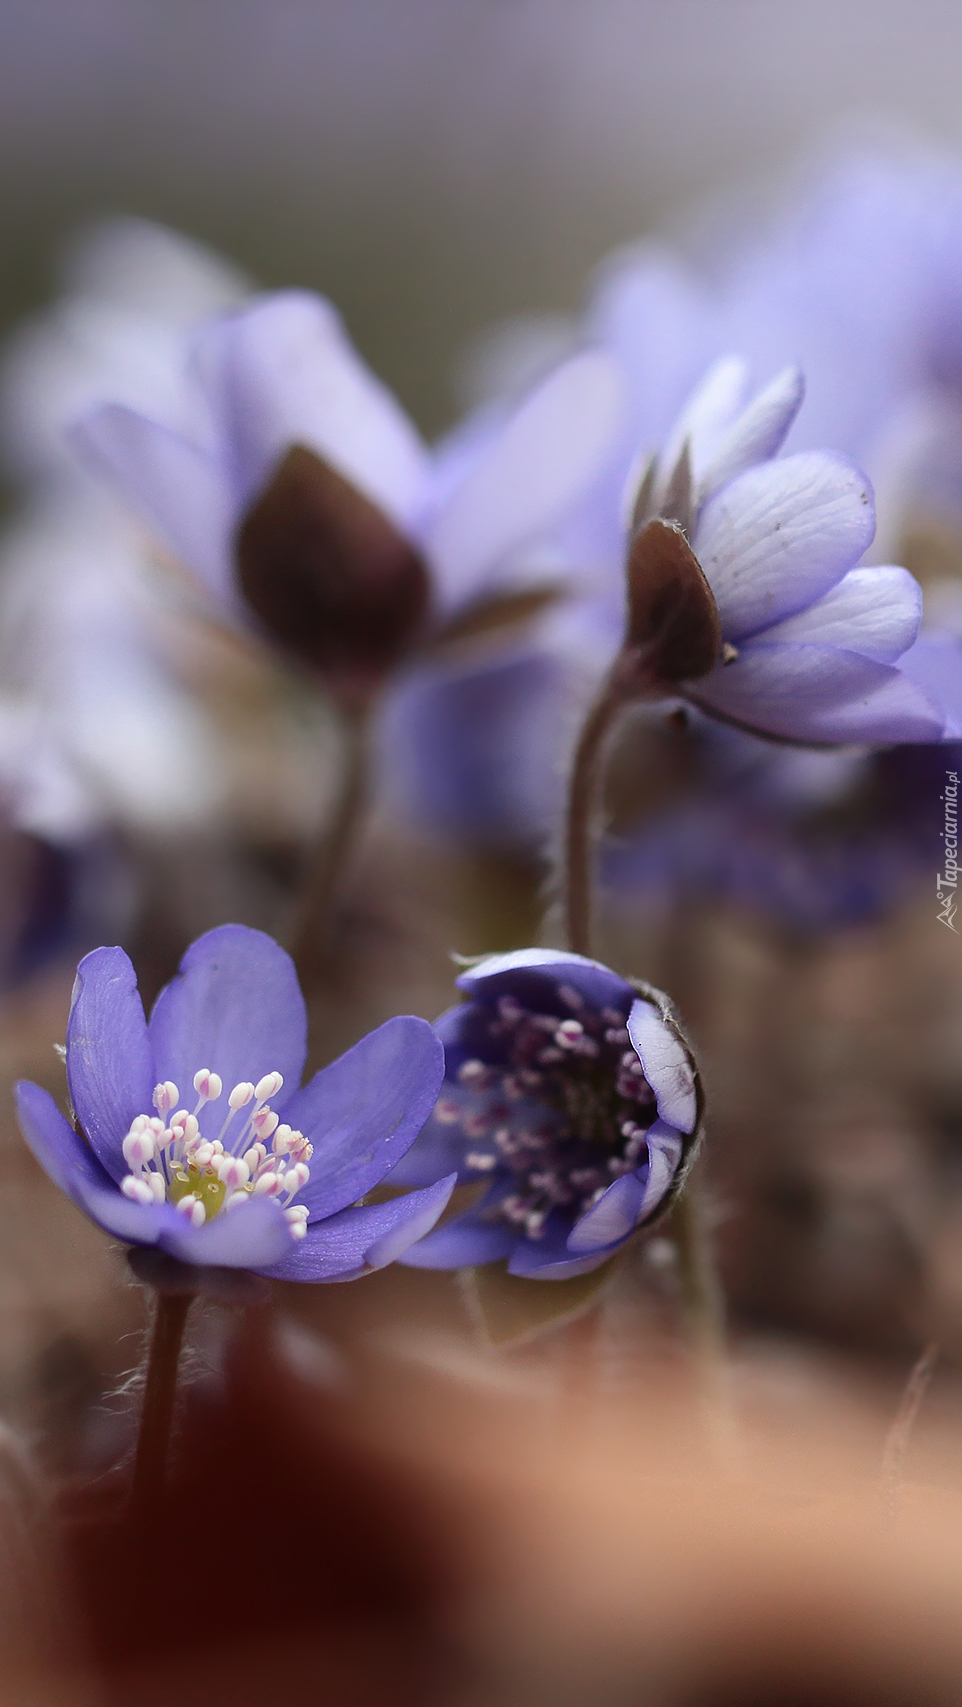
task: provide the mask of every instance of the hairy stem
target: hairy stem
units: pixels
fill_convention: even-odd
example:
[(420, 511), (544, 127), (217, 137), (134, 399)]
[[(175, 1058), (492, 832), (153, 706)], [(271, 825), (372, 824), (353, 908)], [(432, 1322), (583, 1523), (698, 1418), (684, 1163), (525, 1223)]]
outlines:
[(575, 750), (569, 787), (565, 837), (563, 881), (567, 946), (574, 952), (588, 956), (592, 953), (592, 900), (594, 865), (594, 849), (603, 774), (604, 749), (613, 724), (624, 703), (624, 696), (618, 689), (613, 678), (609, 678), (587, 715)]
[(149, 1350), (141, 1420), (133, 1472), (132, 1503), (134, 1510), (141, 1512), (156, 1507), (163, 1495), (176, 1393), (177, 1378), (185, 1325), (192, 1298), (188, 1293), (169, 1294), (161, 1292), (156, 1295), (155, 1313)]
[(368, 801), (368, 744), (370, 717), (366, 709), (345, 713), (343, 720), (344, 745), (339, 790), (332, 814), (324, 826), (299, 895), (291, 937), (291, 951), (305, 995), (315, 987), (324, 973), (329, 949), (332, 913), (347, 865), (354, 851)]
[(881, 1496), (888, 1513), (894, 1516), (897, 1510), (906, 1454), (915, 1423), (940, 1354), (938, 1343), (930, 1342), (923, 1350), (911, 1371), (886, 1440), (883, 1454), (881, 1480)]
[(673, 1209), (671, 1223), (677, 1249), (681, 1287), (692, 1357), (711, 1446), (721, 1468), (730, 1471), (741, 1468), (738, 1434), (727, 1352), (724, 1298), (717, 1267), (698, 1173), (693, 1170)]

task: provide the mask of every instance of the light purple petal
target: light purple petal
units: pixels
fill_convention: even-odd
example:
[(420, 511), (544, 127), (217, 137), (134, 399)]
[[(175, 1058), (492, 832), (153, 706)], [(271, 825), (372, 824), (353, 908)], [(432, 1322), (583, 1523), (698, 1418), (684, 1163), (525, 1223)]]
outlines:
[(211, 1221), (195, 1228), (175, 1209), (170, 1209), (157, 1239), (159, 1246), (170, 1255), (192, 1265), (261, 1269), (278, 1262), (288, 1254), (294, 1242), (289, 1226), (279, 1205), (263, 1198), (256, 1198), (238, 1208), (222, 1212)]
[(900, 668), (916, 686), (937, 703), (946, 716), (945, 738), (956, 739), (962, 736), (962, 642), (955, 634), (940, 632), (926, 632), (900, 660)]
[(106, 404), (91, 412), (72, 428), (71, 437), (84, 460), (119, 492), (167, 549), (198, 575), (212, 593), (221, 600), (232, 601), (230, 537), (234, 520), (226, 474), (209, 454), (170, 428), (120, 404)]
[(186, 951), (178, 973), (159, 995), (148, 1025), (158, 1081), (172, 1079), (178, 1086), (185, 1106), (193, 1107), (192, 1080), (198, 1070), (206, 1067), (222, 1076), (224, 1098), (202, 1110), (201, 1129), (211, 1133), (226, 1116), (226, 1098), (232, 1086), (244, 1080), (255, 1082), (274, 1069), (284, 1074), (284, 1089), (270, 1104), (279, 1113), (300, 1083), (306, 1052), (307, 1022), (305, 1008), (292, 959), (271, 937), (262, 932), (232, 923), (205, 933)]
[(108, 1234), (130, 1242), (148, 1245), (156, 1242), (166, 1215), (177, 1213), (159, 1205), (139, 1205), (123, 1196), (88, 1148), (75, 1133), (48, 1093), (30, 1082), (22, 1081), (16, 1087), (17, 1113), (22, 1132), (36, 1159), (59, 1188)]
[(790, 367), (781, 372), (748, 406), (733, 423), (716, 448), (710, 463), (697, 478), (699, 496), (704, 501), (755, 464), (770, 460), (780, 449), (803, 401), (805, 389), (804, 379), (798, 368)]
[(508, 1264), (508, 1272), (514, 1275), (542, 1280), (561, 1280), (590, 1272), (603, 1264), (619, 1248), (617, 1244), (574, 1257), (567, 1249), (568, 1224), (564, 1217), (559, 1216), (553, 1226), (550, 1219), (543, 1236), (536, 1241), (525, 1237), (517, 1240)]
[(74, 1130), (48, 1092), (30, 1081), (19, 1081), (15, 1087), (15, 1097), (18, 1119), (22, 1132), (34, 1155), (51, 1179), (61, 1190), (73, 1196), (77, 1179), (84, 1178), (89, 1184), (106, 1189), (113, 1187), (113, 1182), (84, 1140)]
[(535, 988), (562, 983), (570, 983), (587, 999), (599, 1007), (624, 1004), (634, 998), (631, 986), (600, 962), (568, 952), (536, 948), (529, 948), (488, 957), (458, 976), (457, 986), (471, 995), (489, 999), (504, 990), (520, 991), (529, 983)]
[(351, 1279), (399, 1258), (413, 1242), (427, 1234), (447, 1205), (455, 1182), (453, 1175), (423, 1190), (412, 1192), (378, 1205), (347, 1209), (328, 1220), (312, 1224), (292, 1253), (266, 1270), (270, 1278), (308, 1282)]
[(576, 1221), (567, 1241), (567, 1249), (574, 1253), (591, 1253), (627, 1238), (634, 1229), (640, 1217), (648, 1171), (647, 1163), (644, 1168), (620, 1178), (613, 1182), (594, 1205)]
[(647, 1220), (657, 1209), (672, 1185), (684, 1150), (683, 1135), (666, 1122), (659, 1120), (645, 1133), (649, 1159), (643, 1199), (639, 1211), (639, 1223)]
[(127, 1170), (120, 1146), (137, 1114), (153, 1114), (152, 1093), (157, 1080), (143, 1010), (132, 963), (120, 947), (103, 947), (85, 956), (78, 967), (67, 1028), (67, 1078), (73, 1107), (92, 1150), (113, 1177), (119, 1180)]
[(444, 1048), (428, 1022), (411, 1016), (397, 1016), (385, 1023), (320, 1072), (284, 1106), (284, 1119), (314, 1142), (310, 1181), (297, 1198), (309, 1208), (312, 1219), (329, 1216), (351, 1205), (377, 1184), (408, 1151), (433, 1110), (444, 1074)]
[(265, 296), (238, 313), (212, 323), (199, 335), (194, 356), (204, 385), (219, 416), (232, 457), (235, 501), (243, 509), (264, 484), (273, 468), (291, 445), (301, 444), (318, 452), (401, 525), (410, 523), (419, 504), (426, 475), (427, 456), (418, 434), (390, 393), (360, 360), (350, 343), (338, 314), (328, 302), (307, 292), (287, 291)]
[(616, 429), (621, 405), (619, 374), (608, 356), (589, 350), (566, 361), (532, 393), (501, 430), (493, 434), (425, 531), (424, 544), (439, 581), (438, 598), (446, 608), (474, 596), (511, 553), (532, 542), (550, 524), (563, 517), (598, 470)]
[(831, 590), (809, 608), (764, 631), (765, 643), (796, 641), (806, 643), (826, 644), (850, 650), (885, 663), (894, 663), (915, 642), (922, 613), (922, 593), (917, 581), (906, 569), (897, 566), (860, 567), (850, 571)]
[(869, 480), (845, 459), (811, 451), (749, 469), (707, 502), (695, 530), (693, 548), (717, 600), (725, 638), (736, 643), (803, 609), (822, 596), (858, 561), (874, 534), (874, 504)]
[(427, 1185), (453, 1172), (457, 1174), (459, 1183), (466, 1183), (477, 1178), (476, 1171), (468, 1168), (464, 1160), (467, 1150), (474, 1147), (466, 1139), (460, 1126), (429, 1118), (414, 1144), (391, 1171), (389, 1183), (417, 1187)]
[(515, 1188), (513, 1180), (501, 1177), (470, 1210), (453, 1218), (442, 1227), (437, 1227), (409, 1249), (402, 1260), (405, 1266), (440, 1269), (467, 1267), (504, 1259), (509, 1256), (517, 1240), (517, 1229), (492, 1214), (502, 1199)]
[(632, 1008), (626, 1023), (630, 1038), (655, 1097), (660, 1119), (679, 1131), (692, 1133), (697, 1117), (697, 1097), (693, 1070), (684, 1045), (653, 1004), (639, 997)]
[(689, 694), (695, 703), (757, 733), (817, 744), (928, 742), (940, 739), (944, 718), (932, 700), (897, 668), (830, 646), (787, 643), (780, 645), (755, 642), (744, 646), (736, 663), (719, 667)]
[(748, 366), (740, 356), (729, 355), (721, 358), (711, 365), (686, 403), (659, 460), (663, 481), (669, 477), (687, 441), (696, 478), (714, 460), (717, 450), (742, 410), (748, 383)]

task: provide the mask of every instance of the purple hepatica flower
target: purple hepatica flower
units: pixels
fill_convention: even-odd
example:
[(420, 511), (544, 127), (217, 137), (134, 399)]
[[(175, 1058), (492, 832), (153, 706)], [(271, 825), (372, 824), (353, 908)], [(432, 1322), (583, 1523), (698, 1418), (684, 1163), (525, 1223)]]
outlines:
[(621, 391), (611, 357), (587, 349), (564, 363), (513, 410), (485, 423), (448, 453), (432, 456), (399, 406), (356, 356), (331, 305), (307, 292), (277, 292), (197, 330), (179, 412), (160, 421), (119, 403), (106, 403), (80, 420), (74, 435), (82, 454), (123, 494), (173, 554), (189, 566), (234, 620), (255, 625), (286, 652), (319, 673), (348, 703), (367, 696), (422, 642), (455, 629), (490, 600), (544, 586), (545, 572), (530, 569), (526, 555), (562, 517), (600, 467), (616, 424)]
[(443, 1052), (429, 1024), (414, 1017), (394, 1017), (299, 1089), (306, 1052), (306, 1013), (292, 960), (269, 936), (237, 924), (208, 931), (188, 949), (177, 976), (160, 994), (147, 1024), (129, 958), (119, 947), (103, 947), (85, 957), (78, 970), (67, 1033), (67, 1077), (78, 1130), (70, 1125), (47, 1092), (27, 1081), (17, 1086), (18, 1113), (24, 1135), (46, 1172), (103, 1230), (135, 1246), (152, 1246), (189, 1265), (250, 1269), (273, 1278), (316, 1282), (351, 1279), (388, 1263), (433, 1225), (449, 1199), (454, 1177), (376, 1206), (357, 1206), (411, 1145), (433, 1107), (443, 1070)]
[[(746, 405), (746, 372), (740, 360), (726, 359), (714, 365), (690, 401), (660, 458), (651, 458), (634, 486), (629, 563), (629, 642), (655, 632), (655, 675), (706, 712), (756, 734), (809, 744), (925, 742), (941, 738), (945, 720), (938, 705), (896, 666), (917, 636), (922, 599), (916, 580), (903, 568), (857, 566), (875, 533), (873, 496), (867, 479), (845, 458), (816, 451), (776, 456), (803, 400), (802, 376), (789, 368)], [(684, 588), (681, 621), (658, 632), (674, 597)]]
[(488, 1190), (475, 1207), (425, 1237), (402, 1259), (411, 1266), (453, 1268), (507, 1259), (511, 1274), (558, 1280), (599, 1267), (641, 1225), (665, 1210), (677, 1191), (693, 1149), (701, 1114), (697, 1072), (668, 1005), (655, 991), (640, 992), (599, 962), (561, 951), (528, 949), (488, 958), (457, 979), (469, 999), (436, 1022), (446, 1052), (445, 1085), (431, 1121), (394, 1177), (416, 1184), (454, 1167), (462, 1181), (489, 1180)]

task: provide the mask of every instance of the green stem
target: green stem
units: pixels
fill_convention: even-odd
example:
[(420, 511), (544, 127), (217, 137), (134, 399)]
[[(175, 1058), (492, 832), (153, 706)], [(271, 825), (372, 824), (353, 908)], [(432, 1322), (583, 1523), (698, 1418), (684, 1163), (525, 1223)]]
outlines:
[(157, 1293), (139, 1434), (134, 1465), (131, 1500), (134, 1510), (141, 1512), (154, 1508), (162, 1498), (167, 1466), (181, 1348), (187, 1316), (193, 1297), (187, 1293)]
[(594, 849), (602, 781), (604, 748), (613, 724), (624, 703), (624, 696), (610, 676), (585, 718), (574, 756), (569, 787), (564, 849), (564, 893), (566, 940), (572, 952), (590, 956), (592, 952), (592, 900), (594, 865)]
[(305, 994), (319, 984), (328, 963), (332, 914), (346, 867), (354, 851), (368, 801), (368, 742), (370, 719), (368, 708), (344, 714), (343, 724), (344, 744), (339, 792), (331, 818), (325, 823), (298, 900), (291, 940), (291, 952)]

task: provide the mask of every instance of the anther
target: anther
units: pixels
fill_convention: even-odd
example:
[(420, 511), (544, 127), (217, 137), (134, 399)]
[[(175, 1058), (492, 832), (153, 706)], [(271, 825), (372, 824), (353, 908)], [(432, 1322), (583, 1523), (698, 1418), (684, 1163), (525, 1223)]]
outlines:
[(179, 1092), (177, 1087), (171, 1080), (156, 1085), (153, 1094), (153, 1103), (159, 1114), (166, 1114), (174, 1107), (179, 1099)]
[(259, 1140), (264, 1140), (271, 1136), (279, 1124), (279, 1116), (267, 1106), (257, 1110), (251, 1118), (251, 1126)]
[(202, 1226), (206, 1219), (206, 1212), (205, 1205), (193, 1194), (187, 1194), (177, 1202), (176, 1209), (180, 1213), (196, 1227)]
[(443, 1125), (453, 1125), (459, 1122), (461, 1111), (459, 1105), (451, 1099), (443, 1097), (437, 1101), (434, 1111), (435, 1118)]
[(263, 1076), (255, 1086), (255, 1097), (259, 1104), (265, 1102), (276, 1095), (283, 1085), (284, 1081), (281, 1073), (274, 1071)]
[(194, 1075), (193, 1082), (194, 1088), (202, 1102), (215, 1101), (222, 1095), (223, 1083), (219, 1075), (206, 1068), (202, 1068)]
[(230, 1109), (235, 1112), (250, 1102), (255, 1097), (255, 1088), (252, 1082), (241, 1082), (234, 1086), (230, 1093), (228, 1100)]
[(155, 1136), (147, 1129), (139, 1132), (130, 1132), (123, 1142), (122, 1151), (125, 1160), (131, 1169), (142, 1168), (152, 1161), (155, 1155)]
[(277, 1173), (272, 1170), (260, 1175), (255, 1181), (253, 1189), (255, 1194), (262, 1195), (275, 1195), (279, 1188), (279, 1178)]
[(134, 1202), (142, 1204), (151, 1204), (155, 1199), (150, 1185), (145, 1177), (131, 1174), (122, 1179), (120, 1188), (124, 1195)]

